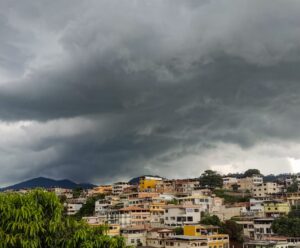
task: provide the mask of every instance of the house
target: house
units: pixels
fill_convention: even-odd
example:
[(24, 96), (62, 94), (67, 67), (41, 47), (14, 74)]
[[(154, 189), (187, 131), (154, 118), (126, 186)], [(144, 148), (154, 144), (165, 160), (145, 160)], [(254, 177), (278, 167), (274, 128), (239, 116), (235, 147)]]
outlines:
[(229, 248), (229, 236), (226, 234), (219, 234), (218, 231), (219, 227), (215, 226), (201, 225), (185, 225), (184, 228), (184, 235), (189, 236), (191, 236), (206, 237), (208, 242), (208, 247), (211, 248)]
[(259, 240), (263, 237), (268, 235), (269, 236), (273, 234), (271, 226), (274, 220), (274, 218), (258, 218), (253, 220), (254, 234), (254, 238), (255, 240)]
[(121, 236), (124, 237), (125, 241), (127, 246), (134, 246), (134, 247), (138, 246), (142, 246), (146, 245), (146, 241), (147, 229), (143, 226), (139, 226), (135, 225), (137, 226), (130, 226), (125, 228), (121, 228)]
[(175, 236), (175, 232), (174, 229), (168, 228), (151, 228), (153, 229), (149, 229), (147, 233), (147, 238), (146, 240), (147, 246), (160, 248), (165, 246), (165, 240), (168, 239), (169, 239)]
[(243, 244), (243, 248), (288, 248), (288, 242), (286, 241), (273, 241), (261, 240), (257, 240), (255, 241), (246, 242)]
[(265, 201), (263, 204), (264, 208), (264, 212), (267, 218), (268, 217), (277, 217), (281, 216), (286, 215), (288, 214), (290, 210), (290, 206), (288, 202), (281, 201), (277, 200), (268, 200), (270, 201)]
[(115, 195), (119, 195), (123, 193), (125, 189), (129, 187), (130, 185), (126, 182), (116, 182), (118, 183), (114, 183), (112, 186), (112, 194)]
[(195, 247), (208, 248), (208, 243), (207, 238), (203, 237), (193, 236), (179, 235), (177, 235), (169, 239), (166, 239), (164, 243), (165, 243), (165, 248), (172, 248), (176, 247), (185, 248)]
[(202, 207), (201, 206), (193, 205), (166, 205), (164, 208), (164, 222), (166, 226), (183, 226), (186, 224), (196, 224), (200, 223)]

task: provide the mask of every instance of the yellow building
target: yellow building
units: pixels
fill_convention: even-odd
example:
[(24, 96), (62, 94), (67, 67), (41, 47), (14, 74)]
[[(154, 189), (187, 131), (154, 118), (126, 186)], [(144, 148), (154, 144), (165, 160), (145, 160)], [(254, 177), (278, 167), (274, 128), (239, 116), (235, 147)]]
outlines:
[(157, 177), (145, 176), (143, 177), (141, 177), (139, 181), (139, 190), (142, 191), (153, 191), (155, 190), (158, 183), (162, 181), (162, 178)]
[(189, 236), (206, 237), (208, 241), (208, 247), (211, 248), (228, 248), (229, 246), (229, 236), (226, 234), (219, 234), (218, 231), (218, 227), (214, 226), (198, 225), (185, 225), (184, 228), (184, 235)]
[(276, 217), (289, 214), (290, 208), (290, 204), (287, 202), (279, 201), (273, 200), (275, 201), (267, 201), (263, 203), (265, 215), (268, 217)]
[(120, 225), (118, 224), (109, 224), (108, 226), (108, 230), (107, 235), (112, 236), (119, 236), (120, 234)]

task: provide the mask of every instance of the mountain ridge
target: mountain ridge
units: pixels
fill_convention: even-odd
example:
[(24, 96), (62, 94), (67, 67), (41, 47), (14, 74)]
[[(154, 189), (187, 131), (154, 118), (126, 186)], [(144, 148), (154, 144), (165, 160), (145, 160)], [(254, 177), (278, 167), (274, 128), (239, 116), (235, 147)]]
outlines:
[(26, 180), (16, 184), (1, 188), (0, 191), (11, 190), (29, 189), (38, 188), (53, 188), (57, 187), (69, 189), (72, 189), (80, 187), (80, 188), (87, 189), (92, 188), (97, 186), (89, 183), (76, 183), (68, 179), (65, 179), (57, 180), (45, 177), (38, 177), (27, 180)]

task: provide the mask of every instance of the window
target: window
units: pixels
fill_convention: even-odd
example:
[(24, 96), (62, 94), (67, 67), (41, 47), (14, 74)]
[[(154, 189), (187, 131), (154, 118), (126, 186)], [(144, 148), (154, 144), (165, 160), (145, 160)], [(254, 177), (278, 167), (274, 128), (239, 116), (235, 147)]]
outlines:
[(194, 209), (194, 212), (199, 212), (199, 209)]
[(192, 216), (188, 216), (187, 219), (187, 221), (193, 221), (193, 217)]

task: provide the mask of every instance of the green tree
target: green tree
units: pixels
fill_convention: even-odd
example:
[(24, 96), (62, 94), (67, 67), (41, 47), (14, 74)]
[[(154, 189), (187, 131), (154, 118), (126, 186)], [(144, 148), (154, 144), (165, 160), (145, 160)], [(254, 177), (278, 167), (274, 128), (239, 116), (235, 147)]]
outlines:
[(204, 215), (202, 218), (200, 223), (206, 225), (210, 225), (221, 226), (221, 222), (218, 216), (214, 215), (210, 216), (212, 215)]
[(58, 247), (67, 248), (88, 247), (92, 248), (101, 247), (112, 247), (117, 248), (125, 247), (124, 240), (120, 237), (113, 238), (106, 235), (106, 227), (91, 228), (84, 222), (64, 217), (62, 214), (63, 208), (58, 198), (54, 193), (47, 192), (40, 190), (35, 190), (25, 194), (11, 193), (1, 193), (0, 196), (0, 247), (13, 248), (49, 248)]
[(100, 199), (104, 199), (104, 195), (103, 194), (99, 194), (99, 195), (91, 197), (88, 198), (86, 202), (78, 212), (77, 211), (76, 218), (79, 219), (80, 219), (85, 216), (90, 216), (94, 214), (95, 206), (95, 202)]
[(79, 198), (83, 192), (83, 188), (79, 187), (77, 187), (73, 189), (72, 192), (74, 198)]
[(176, 227), (174, 230), (175, 234), (178, 235), (183, 235), (184, 233), (184, 231), (182, 227)]
[(254, 175), (261, 175), (260, 170), (256, 169), (247, 169), (249, 170), (245, 171), (243, 176), (244, 178), (247, 177), (252, 177)]
[(216, 172), (212, 170), (206, 170), (200, 177), (200, 185), (204, 187), (215, 188), (219, 187), (220, 189), (223, 185), (223, 180), (221, 175)]
[(287, 187), (287, 192), (291, 193), (299, 191), (298, 190), (298, 183), (295, 176), (293, 176), (293, 180), (292, 184)]
[(229, 235), (230, 239), (237, 242), (242, 242), (243, 240), (242, 233), (243, 229), (241, 225), (239, 225), (233, 220), (228, 220), (223, 223), (220, 229), (220, 233), (224, 233)]
[(232, 190), (236, 192), (236, 190), (237, 192), (240, 186), (241, 185), (235, 184), (234, 184), (230, 187), (232, 187)]
[(279, 235), (281, 235), (291, 237), (299, 237), (300, 235), (300, 218), (292, 216), (292, 217), (283, 216), (274, 220), (271, 227), (272, 227), (273, 232)]

